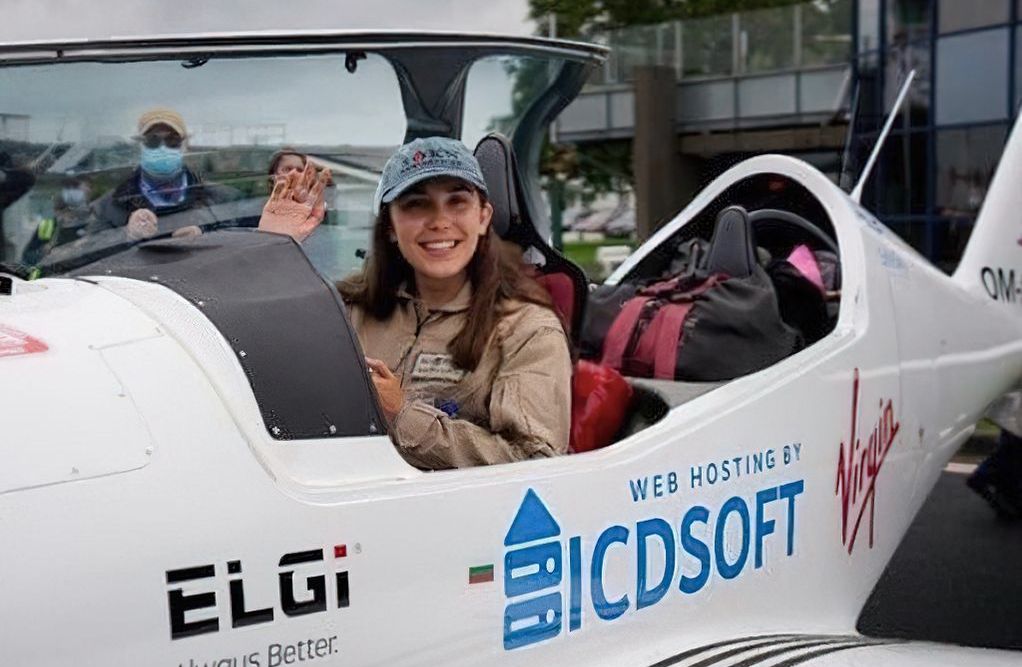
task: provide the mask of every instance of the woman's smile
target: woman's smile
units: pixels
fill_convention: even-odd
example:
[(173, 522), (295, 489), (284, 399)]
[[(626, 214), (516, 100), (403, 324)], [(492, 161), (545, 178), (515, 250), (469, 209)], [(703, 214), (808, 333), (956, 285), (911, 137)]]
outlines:
[(454, 249), (462, 241), (453, 239), (445, 240), (420, 241), (419, 246), (423, 248), (430, 256), (440, 259), (445, 258), (450, 254), (449, 251)]

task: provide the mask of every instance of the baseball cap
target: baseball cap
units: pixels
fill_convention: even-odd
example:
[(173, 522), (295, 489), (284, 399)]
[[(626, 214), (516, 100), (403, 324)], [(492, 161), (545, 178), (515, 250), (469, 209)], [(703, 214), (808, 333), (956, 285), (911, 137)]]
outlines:
[(464, 180), (486, 193), (487, 189), (478, 161), (465, 145), (459, 140), (435, 136), (414, 140), (400, 147), (389, 159), (383, 169), (374, 200), (374, 213), (379, 214), (382, 205), (393, 201), (411, 187), (425, 180), (440, 176), (448, 176)]
[(182, 137), (187, 137), (186, 125), (183, 118), (179, 113), (172, 109), (164, 107), (156, 107), (145, 112), (138, 118), (138, 135), (142, 135), (156, 125), (162, 124), (168, 126), (176, 132)]

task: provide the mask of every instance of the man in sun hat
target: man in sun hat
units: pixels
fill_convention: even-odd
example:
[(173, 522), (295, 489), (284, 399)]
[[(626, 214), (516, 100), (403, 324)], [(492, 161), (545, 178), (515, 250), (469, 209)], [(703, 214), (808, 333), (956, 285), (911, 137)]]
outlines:
[(137, 122), (137, 133), (133, 138), (139, 145), (139, 165), (128, 178), (112, 191), (98, 200), (94, 206), (94, 218), (89, 227), (89, 233), (125, 227), (128, 238), (135, 240), (149, 237), (157, 233), (159, 217), (238, 198), (234, 189), (202, 183), (201, 179), (185, 165), (184, 159), (188, 146), (188, 133), (184, 118), (175, 110), (165, 107), (156, 107), (141, 114)]

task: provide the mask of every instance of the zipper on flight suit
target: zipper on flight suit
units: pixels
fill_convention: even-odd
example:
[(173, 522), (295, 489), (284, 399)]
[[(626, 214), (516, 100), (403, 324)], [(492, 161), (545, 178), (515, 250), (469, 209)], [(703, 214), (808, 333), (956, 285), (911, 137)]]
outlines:
[[(419, 300), (413, 300), (413, 306), (416, 316), (416, 328), (412, 342), (402, 354), (397, 363), (397, 368), (401, 368), (404, 364), (412, 350), (416, 347), (423, 328), (427, 324), (436, 316), (439, 314), (439, 311), (431, 311), (426, 309), (425, 317), (420, 317), (420, 307), (425, 308)], [(402, 373), (400, 383), (401, 389), (405, 388), (405, 381), (411, 374), (409, 368), (409, 372)]]

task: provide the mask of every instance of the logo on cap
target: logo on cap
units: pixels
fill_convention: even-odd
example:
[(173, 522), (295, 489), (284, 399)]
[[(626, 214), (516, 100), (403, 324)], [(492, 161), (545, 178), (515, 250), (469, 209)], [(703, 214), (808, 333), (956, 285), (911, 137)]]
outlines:
[(424, 153), (421, 151), (416, 151), (413, 156), (413, 161), (416, 167), (420, 166), (423, 161), (425, 157)]

